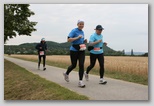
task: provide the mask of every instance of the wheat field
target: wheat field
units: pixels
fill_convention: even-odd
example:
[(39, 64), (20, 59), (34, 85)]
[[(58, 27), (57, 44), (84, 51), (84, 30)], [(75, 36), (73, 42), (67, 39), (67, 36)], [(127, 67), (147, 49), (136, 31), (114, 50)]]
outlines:
[[(148, 76), (148, 57), (133, 57), (117, 56), (105, 56), (104, 59), (105, 71), (118, 71), (120, 72), (133, 74), (137, 75)], [(53, 56), (48, 56), (46, 57), (46, 61), (59, 64), (63, 64), (67, 66), (71, 65), (70, 58), (69, 56), (57, 55), (51, 55)], [(25, 59), (35, 61), (38, 59), (37, 55), (11, 55), (12, 57), (16, 57)], [(90, 63), (90, 61), (89, 56), (86, 56), (85, 63), (85, 69)], [(95, 70), (99, 70), (99, 65), (97, 60), (95, 66), (93, 69)]]

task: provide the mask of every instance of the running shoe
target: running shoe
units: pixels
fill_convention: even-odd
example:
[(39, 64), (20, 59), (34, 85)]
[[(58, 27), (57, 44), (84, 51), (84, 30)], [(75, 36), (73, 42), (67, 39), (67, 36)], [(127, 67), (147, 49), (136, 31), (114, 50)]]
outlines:
[(84, 73), (86, 81), (90, 80), (89, 79), (89, 76), (86, 72)]
[(65, 73), (63, 73), (65, 81), (69, 82), (69, 76)]
[(101, 78), (99, 84), (106, 84), (107, 82), (107, 81)]
[(85, 86), (85, 84), (81, 81), (79, 81), (78, 86), (82, 88), (86, 87)]

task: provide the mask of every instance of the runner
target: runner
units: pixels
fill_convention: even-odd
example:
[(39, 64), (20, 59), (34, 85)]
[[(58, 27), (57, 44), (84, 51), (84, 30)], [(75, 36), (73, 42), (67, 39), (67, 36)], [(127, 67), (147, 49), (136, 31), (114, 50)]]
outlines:
[(103, 48), (102, 48), (104, 43), (106, 46), (107, 44), (105, 41), (103, 44), (103, 35), (101, 34), (104, 29), (101, 25), (97, 25), (95, 30), (97, 31), (95, 33), (91, 35), (89, 42), (88, 50), (90, 51), (90, 64), (87, 68), (86, 72), (83, 74), (85, 74), (85, 78), (88, 82), (89, 78), (89, 77), (88, 75), (91, 69), (95, 66), (96, 60), (97, 58), (99, 63), (100, 68), (100, 72), (99, 70), (100, 76), (100, 84), (106, 84), (107, 82), (107, 81), (103, 79), (104, 73), (104, 59)]
[(35, 47), (38, 51), (38, 70), (40, 70), (41, 57), (43, 57), (43, 70), (45, 71), (46, 70), (45, 66), (46, 56), (47, 45), (45, 41), (45, 38), (42, 38), (40, 43), (35, 46), (37, 47)]
[(84, 86), (85, 88), (85, 85), (82, 80), (83, 79), (84, 69), (85, 53), (86, 47), (85, 43), (87, 43), (87, 39), (84, 39), (84, 33), (82, 29), (83, 29), (84, 25), (84, 21), (82, 20), (78, 20), (77, 25), (79, 27), (74, 29), (69, 33), (68, 38), (68, 42), (71, 42), (72, 44), (72, 46), (70, 48), (70, 53), (71, 65), (70, 65), (65, 73), (63, 73), (64, 77), (64, 78), (68, 83), (69, 81), (69, 73), (75, 68), (77, 64), (77, 59), (79, 62), (79, 81), (78, 86), (83, 88)]

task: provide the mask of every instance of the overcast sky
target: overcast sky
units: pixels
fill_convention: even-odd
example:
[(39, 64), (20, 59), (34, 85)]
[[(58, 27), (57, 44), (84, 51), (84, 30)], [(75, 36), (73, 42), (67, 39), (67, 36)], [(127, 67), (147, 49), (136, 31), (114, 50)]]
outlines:
[(48, 41), (53, 41), (61, 43), (61, 42), (65, 42), (67, 41), (67, 37), (70, 31), (75, 28), (77, 27), (77, 19), (81, 19), (85, 21), (85, 25), (84, 29), (85, 37), (89, 40), (90, 35), (95, 32), (94, 31), (95, 27), (99, 24), (103, 26), (105, 30), (103, 31), (104, 41), (107, 42), (109, 47), (115, 50), (121, 50), (125, 49), (126, 53), (132, 49), (136, 52), (147, 52), (148, 50), (148, 5), (146, 4), (30, 4), (30, 9), (36, 14), (29, 18), (31, 19), (29, 20), (37, 22), (39, 23), (34, 27), (38, 30), (35, 32), (33, 32), (31, 37), (27, 36), (18, 36), (15, 38), (11, 39), (6, 43), (10, 45), (15, 45), (23, 43), (39, 42), (42, 37), (43, 37)]

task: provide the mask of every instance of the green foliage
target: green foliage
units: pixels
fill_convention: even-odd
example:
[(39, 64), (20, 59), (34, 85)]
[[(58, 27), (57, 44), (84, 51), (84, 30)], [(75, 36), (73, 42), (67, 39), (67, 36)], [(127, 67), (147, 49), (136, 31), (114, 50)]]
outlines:
[(146, 53), (141, 56), (145, 56), (148, 57), (148, 53)]
[(28, 7), (29, 7), (29, 4), (4, 4), (4, 42), (5, 42), (10, 38), (16, 37), (16, 35), (24, 35), (31, 36), (31, 33), (37, 30), (33, 27), (38, 23), (36, 22), (32, 22), (28, 20), (28, 17), (31, 17), (29, 16), (34, 15), (34, 11), (33, 13)]

